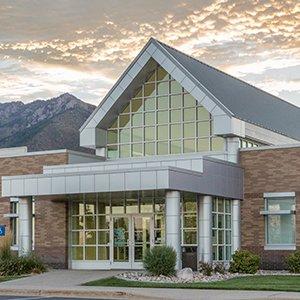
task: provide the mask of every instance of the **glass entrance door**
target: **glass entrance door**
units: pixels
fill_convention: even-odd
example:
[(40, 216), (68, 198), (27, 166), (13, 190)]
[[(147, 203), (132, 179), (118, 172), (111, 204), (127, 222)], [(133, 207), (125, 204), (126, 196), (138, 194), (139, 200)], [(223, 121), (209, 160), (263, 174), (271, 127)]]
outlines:
[(131, 215), (133, 216), (114, 216), (112, 219), (113, 227), (112, 225), (113, 233), (112, 231), (113, 236), (112, 255), (113, 258), (112, 265), (113, 268), (128, 268), (137, 269), (142, 268), (142, 260), (147, 249), (149, 249), (153, 244), (153, 218), (149, 216)]
[(119, 217), (113, 217), (113, 245), (112, 250), (113, 254), (113, 262), (115, 267), (122, 268), (131, 268), (130, 254), (131, 251), (129, 250), (130, 246), (130, 229), (131, 225), (130, 218), (121, 216)]
[(151, 232), (151, 217), (147, 216), (133, 216), (132, 218), (133, 230), (133, 248), (132, 246), (133, 255), (132, 268), (141, 268), (142, 266), (142, 260), (144, 256), (147, 249), (149, 249), (152, 243), (153, 239)]

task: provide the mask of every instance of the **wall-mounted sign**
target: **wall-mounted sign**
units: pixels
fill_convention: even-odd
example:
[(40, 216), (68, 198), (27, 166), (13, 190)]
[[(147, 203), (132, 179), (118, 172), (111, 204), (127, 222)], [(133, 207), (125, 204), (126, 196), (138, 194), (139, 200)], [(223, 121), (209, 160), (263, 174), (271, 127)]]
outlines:
[(5, 225), (0, 225), (0, 237), (3, 236), (1, 237), (5, 236), (6, 230), (6, 229)]

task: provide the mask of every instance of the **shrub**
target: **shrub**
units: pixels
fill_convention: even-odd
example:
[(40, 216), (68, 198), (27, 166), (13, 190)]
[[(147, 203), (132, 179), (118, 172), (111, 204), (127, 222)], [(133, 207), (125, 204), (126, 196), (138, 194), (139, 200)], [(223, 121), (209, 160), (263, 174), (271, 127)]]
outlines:
[(16, 276), (25, 274), (36, 273), (41, 273), (46, 271), (46, 269), (42, 262), (34, 255), (32, 254), (23, 257), (19, 257), (12, 253), (11, 249), (12, 239), (12, 235), (8, 232), (5, 236), (0, 238), (0, 276)]
[(46, 269), (42, 262), (35, 256), (31, 255), (23, 257), (19, 257), (14, 255), (12, 255), (8, 258), (2, 259), (0, 259), (0, 275), (3, 276), (14, 276), (27, 274), (34, 273), (41, 273), (46, 271)]
[(230, 263), (229, 272), (235, 273), (239, 273), (254, 274), (258, 271), (260, 262), (260, 257), (247, 250), (239, 250), (234, 253), (232, 257), (232, 261)]
[(12, 236), (10, 232), (9, 231), (6, 235), (0, 238), (0, 259), (7, 259), (11, 257), (12, 255), (11, 249), (12, 241)]
[(214, 272), (217, 273), (221, 274), (225, 274), (225, 268), (224, 263), (220, 262), (216, 262), (215, 264), (214, 262)]
[(289, 272), (294, 273), (300, 273), (300, 251), (298, 250), (287, 256), (286, 261), (288, 268)]
[(199, 270), (203, 275), (207, 276), (211, 276), (214, 269), (213, 268), (212, 264), (205, 262), (201, 262), (200, 260), (199, 265)]
[(175, 269), (176, 261), (177, 259), (175, 250), (171, 247), (167, 246), (157, 246), (150, 249), (147, 249), (143, 262), (144, 267), (150, 274), (158, 276), (161, 275), (167, 276), (174, 275), (175, 273)]

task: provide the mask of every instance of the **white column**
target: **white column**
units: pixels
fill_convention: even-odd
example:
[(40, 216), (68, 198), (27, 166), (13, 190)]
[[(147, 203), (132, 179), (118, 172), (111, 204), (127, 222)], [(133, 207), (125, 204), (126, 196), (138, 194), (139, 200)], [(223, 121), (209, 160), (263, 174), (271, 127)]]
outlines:
[(199, 196), (198, 207), (198, 261), (210, 263), (212, 262), (212, 196)]
[(227, 145), (228, 161), (236, 163), (238, 163), (239, 144), (239, 138), (237, 137), (227, 137), (226, 139)]
[(173, 247), (177, 254), (177, 258), (176, 269), (181, 269), (182, 265), (181, 237), (180, 206), (180, 191), (167, 191), (165, 196), (166, 212), (166, 245)]
[(233, 200), (232, 207), (232, 249), (233, 253), (241, 247), (241, 242), (240, 223), (240, 200)]
[(18, 244), (19, 252), (18, 250), (19, 256), (24, 256), (30, 254), (32, 250), (32, 199), (31, 197), (27, 197), (25, 198), (19, 198), (18, 212), (19, 220), (18, 225), (19, 223), (19, 240)]

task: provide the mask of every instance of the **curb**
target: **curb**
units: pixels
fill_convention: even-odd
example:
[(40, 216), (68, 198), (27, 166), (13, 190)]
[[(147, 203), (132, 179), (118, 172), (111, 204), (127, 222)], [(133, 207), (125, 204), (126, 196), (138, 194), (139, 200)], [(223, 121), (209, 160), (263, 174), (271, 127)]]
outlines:
[(134, 293), (119, 291), (94, 291), (88, 290), (84, 291), (74, 290), (66, 290), (44, 289), (6, 289), (0, 288), (0, 295), (24, 296), (28, 296), (61, 297), (75, 297), (89, 299), (97, 298), (97, 299), (101, 298), (110, 299), (143, 299), (148, 300), (153, 299), (168, 299), (159, 297), (143, 295), (142, 293)]
[(58, 290), (26, 289), (0, 289), (0, 295), (33, 296), (48, 296), (71, 297), (93, 298), (106, 297), (104, 298), (118, 299), (122, 299), (131, 298), (136, 296), (129, 293), (120, 291), (90, 291), (62, 290)]

